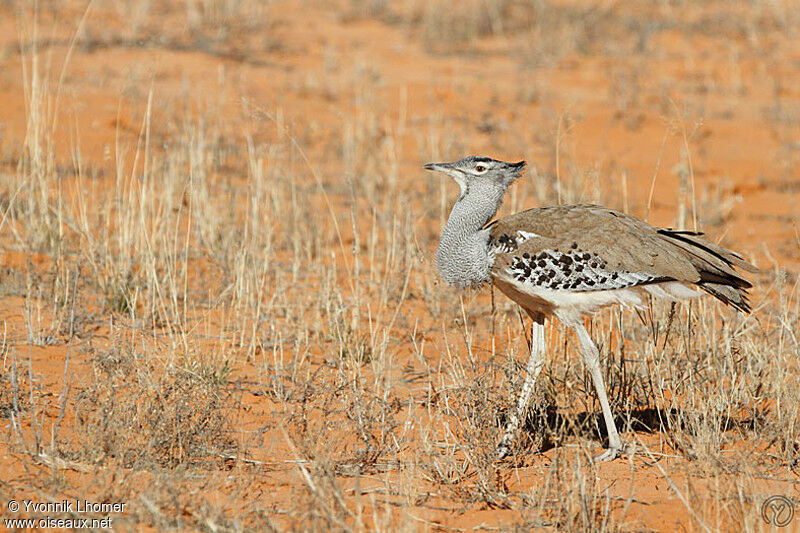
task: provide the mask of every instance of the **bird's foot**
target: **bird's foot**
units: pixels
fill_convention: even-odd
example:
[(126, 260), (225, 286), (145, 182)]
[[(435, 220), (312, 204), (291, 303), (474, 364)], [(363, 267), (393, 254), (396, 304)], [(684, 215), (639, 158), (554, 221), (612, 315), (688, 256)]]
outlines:
[(510, 446), (506, 441), (501, 441), (501, 443), (497, 446), (496, 451), (496, 460), (502, 460), (510, 455)]
[(616, 458), (620, 451), (620, 447), (609, 447), (606, 451), (601, 454), (594, 457), (592, 462), (603, 462), (610, 461)]

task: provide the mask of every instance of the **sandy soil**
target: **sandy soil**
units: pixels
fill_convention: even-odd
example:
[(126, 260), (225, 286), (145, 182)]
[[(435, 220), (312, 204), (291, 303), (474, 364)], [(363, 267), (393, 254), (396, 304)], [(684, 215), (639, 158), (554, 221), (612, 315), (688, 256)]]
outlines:
[[(531, 172), (510, 194), (502, 213), (547, 202), (601, 202), (662, 226), (700, 228), (761, 266), (752, 298), (756, 311), (773, 306), (795, 309), (800, 258), (800, 23), (790, 3), (726, 9), (723, 3), (548, 3), (535, 16), (553, 17), (552, 24), (527, 20), (520, 4), (498, 2), (504, 13), (496, 20), (475, 4), (480, 23), (412, 3), (392, 7), (380, 2), (245, 2), (123, 3), (40, 5), (35, 33), (33, 10), (8, 3), (0, 5), (0, 154), (3, 177), (2, 277), (0, 304), (4, 325), (0, 465), (1, 517), (13, 517), (7, 499), (126, 501), (130, 511), (115, 516), (115, 528), (130, 529), (486, 529), (761, 530), (760, 503), (771, 494), (797, 499), (800, 479), (777, 443), (760, 441), (757, 428), (732, 430), (703, 457), (681, 448), (672, 430), (626, 431), (632, 452), (612, 463), (593, 465), (586, 458), (602, 446), (602, 438), (581, 431), (538, 453), (535, 446), (494, 468), (476, 453), (500, 431), (491, 424), (459, 427), (459, 408), (493, 420), (514, 401), (495, 359), (525, 341), (514, 311), (495, 294), (502, 316), (495, 332), (490, 293), (460, 295), (436, 282), (430, 260), (439, 227), (456, 187), (422, 171), (424, 162), (475, 154), (530, 162)], [(139, 303), (112, 310), (104, 295), (76, 206), (86, 204), (88, 232), (103, 236), (126, 224), (122, 218), (103, 226), (98, 213), (145, 189), (146, 175), (195, 173), (191, 157), (165, 164), (177, 138), (191, 145), (203, 130), (215, 148), (210, 196), (186, 189), (158, 213), (216, 213), (244, 223), (259, 164), (272, 183), (292, 181), (293, 195), (265, 197), (265, 208), (281, 214), (297, 201), (323, 235), (292, 247), (288, 237), (303, 220), (274, 218), (275, 253), (265, 278), (286, 290), (266, 291), (257, 318), (238, 320), (238, 308), (251, 294), (228, 279), (226, 248), (204, 233), (208, 220), (177, 215), (176, 231), (201, 235), (186, 245), (185, 273), (178, 253), (174, 263), (183, 296), (148, 298), (162, 287), (141, 286)], [(34, 72), (47, 80), (46, 135), (52, 157), (50, 191), (63, 201), (63, 247), (34, 243), (31, 217), (10, 205), (33, 192), (23, 162), (31, 147)], [(326, 310), (291, 306), (322, 287), (351, 305), (344, 323), (359, 324), (349, 342), (382, 346), (383, 359), (354, 366), (342, 350), (350, 330), (319, 321)], [(154, 441), (152, 435), (179, 433), (169, 425), (196, 420), (219, 444), (213, 453), (188, 448), (189, 434)], [(550, 348), (574, 383), (586, 384), (567, 334), (553, 326)], [(589, 386), (576, 399), (560, 389), (553, 393), (562, 416), (598, 412)], [(367, 399), (379, 420), (368, 439), (352, 429), (349, 407)], [(741, 326), (733, 312), (715, 309), (711, 346)], [(615, 314), (596, 328), (606, 336), (604, 354), (638, 350), (610, 328)], [(766, 414), (796, 409), (766, 395), (760, 402), (733, 404), (734, 417), (760, 406)], [(436, 398), (462, 386), (476, 396), (476, 406), (441, 406)], [(369, 460), (369, 442), (387, 442), (400, 440), (399, 448)], [(139, 422), (103, 430), (102, 412)], [(175, 368), (203, 379), (201, 388), (189, 390)], [(299, 367), (276, 362), (302, 344)], [(160, 167), (144, 167), (144, 136)], [(770, 375), (797, 378), (797, 360)], [(732, 384), (721, 377), (701, 387), (724, 392)], [(308, 414), (295, 403), (297, 395), (311, 397)], [(150, 271), (144, 260), (130, 269), (133, 277)], [(536, 499), (547, 488), (565, 499)], [(278, 385), (279, 369), (298, 376)], [(352, 191), (365, 191), (380, 203), (372, 205)], [(783, 337), (790, 358), (798, 339)], [(131, 346), (128, 359), (115, 356), (121, 345)], [(401, 263), (409, 279), (391, 279)], [(439, 459), (455, 470), (436, 473)], [(146, 424), (164, 412), (163, 426)], [(37, 42), (37, 64), (28, 45)], [(763, 318), (766, 329), (781, 321)]]

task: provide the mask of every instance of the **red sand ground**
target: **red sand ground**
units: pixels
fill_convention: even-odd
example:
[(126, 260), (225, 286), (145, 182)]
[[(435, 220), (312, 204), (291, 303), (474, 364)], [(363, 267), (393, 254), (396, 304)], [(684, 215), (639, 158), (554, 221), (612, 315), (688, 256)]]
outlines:
[[(525, 157), (545, 173), (552, 168), (567, 176), (567, 161), (583, 174), (598, 173), (603, 190), (620, 191), (625, 176), (627, 205), (613, 205), (644, 217), (651, 183), (656, 176), (650, 222), (665, 226), (675, 225), (678, 199), (676, 169), (687, 146), (698, 199), (712, 206), (717, 197), (731, 201), (716, 234), (764, 268), (785, 268), (791, 285), (800, 267), (800, 119), (800, 40), (784, 40), (778, 32), (753, 35), (734, 33), (724, 40), (677, 28), (653, 32), (647, 56), (575, 51), (534, 67), (524, 67), (513, 52), (521, 46), (516, 35), (484, 35), (447, 53), (430, 53), (413, 27), (319, 2), (271, 3), (262, 31), (235, 32), (211, 53), (186, 44), (182, 8), (155, 15), (143, 32), (170, 35), (164, 43), (140, 47), (114, 44), (113, 36), (130, 31), (122, 17), (103, 3), (88, 14), (86, 36), (106, 45), (76, 45), (63, 78), (61, 123), (56, 138), (57, 159), (66, 165), (78, 138), (82, 160), (105, 180), (112, 180), (115, 137), (131, 144), (139, 133), (141, 114), (150, 91), (155, 95), (154, 136), (163, 135), (172, 111), (185, 105), (214, 108), (226, 119), (221, 128), (237, 139), (251, 130), (257, 135), (274, 135), (241, 113), (242, 97), (264, 111), (283, 115), (327, 183), (335, 181), (339, 166), (325, 145), (353, 110), (358, 90), (354, 72), (367, 69), (379, 77), (376, 94), (405, 156), (399, 163), (404, 188), (429, 178), (419, 169), (430, 149), (425, 147), (428, 116), (440, 117), (442, 129), (461, 143), (464, 152), (514, 159)], [(704, 493), (704, 480), (679, 473), (680, 457), (664, 459), (657, 469), (639, 455), (633, 462), (622, 459), (586, 472), (618, 499), (636, 493), (624, 517), (628, 528), (640, 530), (699, 529), (660, 469), (676, 474), (675, 484), (693, 489), (688, 498)], [(247, 474), (248, 465), (235, 461), (231, 471), (206, 476), (191, 489), (232, 517), (268, 500), (274, 508), (288, 507), (302, 485), (298, 468), (280, 462), (294, 454), (277, 430), (255, 460), (277, 463), (270, 473)], [(93, 371), (92, 354), (58, 337), (48, 346), (28, 346), (25, 340), (24, 297), (8, 296), (0, 299), (8, 343), (31, 365), (48, 400), (45, 429), (57, 419), (66, 355), (70, 352), (70, 381), (76, 389), (89, 383)], [(27, 122), (19, 40), (26, 23), (12, 7), (0, 7), (0, 148), (7, 172), (13, 172), (16, 156), (25, 139)], [(515, 510), (482, 503), (464, 507), (435, 494), (411, 508), (418, 528), (503, 528), (515, 523)], [(16, 446), (8, 418), (3, 419), (5, 445), (0, 452), (0, 494), (16, 497), (59, 498), (58, 488), (45, 496), (31, 480), (52, 475), (50, 466), (25, 454)], [(54, 42), (41, 50), (52, 54), (53, 71), (59, 73), (69, 40), (84, 10), (76, 1), (63, 10), (57, 27), (41, 17), (39, 35)], [(103, 466), (57, 463), (67, 493), (102, 502)], [(530, 479), (546, 476), (558, 450), (550, 450), (505, 470), (499, 482), (512, 492), (530, 486)], [(265, 395), (242, 394), (237, 427), (243, 431), (260, 428), (278, 410)], [(2, 263), (10, 273), (49, 268), (49, 257), (17, 249), (9, 235), (3, 235)], [(685, 3), (664, 15), (687, 21), (701, 19), (705, 8)], [(154, 482), (154, 473), (127, 471), (118, 482), (144, 486)], [(759, 492), (782, 494), (799, 486), (761, 479)], [(382, 473), (360, 479), (366, 503), (372, 487), (384, 487)], [(109, 336), (108, 321), (93, 326), (97, 339)], [(62, 432), (75, 426), (75, 412), (68, 408)], [(176, 508), (161, 512), (197, 517), (196, 510)], [(658, 448), (659, 435), (643, 435), (643, 444)], [(244, 363), (233, 374), (243, 378), (253, 369)], [(350, 488), (356, 481), (349, 477), (341, 482)]]

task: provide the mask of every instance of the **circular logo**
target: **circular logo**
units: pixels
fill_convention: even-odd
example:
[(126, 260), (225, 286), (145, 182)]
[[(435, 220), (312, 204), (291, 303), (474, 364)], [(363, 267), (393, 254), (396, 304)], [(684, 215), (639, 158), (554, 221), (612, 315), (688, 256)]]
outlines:
[(768, 497), (761, 506), (761, 516), (765, 523), (779, 527), (783, 527), (789, 524), (792, 520), (794, 516), (794, 504), (791, 500), (783, 496), (775, 496)]

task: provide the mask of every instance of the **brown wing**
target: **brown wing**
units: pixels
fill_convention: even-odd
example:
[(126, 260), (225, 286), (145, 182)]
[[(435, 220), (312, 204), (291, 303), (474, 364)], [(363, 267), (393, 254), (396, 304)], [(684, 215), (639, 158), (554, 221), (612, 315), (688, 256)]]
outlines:
[(588, 205), (563, 205), (528, 210), (508, 217), (497, 222), (490, 229), (492, 240), (501, 243), (518, 243), (517, 247), (507, 246), (496, 256), (492, 274), (501, 275), (515, 263), (515, 258), (525, 259), (524, 254), (538, 256), (537, 263), (541, 261), (543, 252), (562, 261), (609, 273), (618, 272), (627, 272), (655, 278), (664, 278), (692, 282), (699, 281), (700, 277), (698, 272), (679, 250), (664, 241), (655, 228), (630, 216), (603, 207)]
[(699, 238), (698, 234), (660, 230), (631, 216), (601, 206), (587, 205), (562, 205), (527, 210), (498, 221), (490, 227), (490, 242), (496, 255), (491, 275), (510, 281), (527, 281), (546, 288), (579, 291), (606, 290), (671, 280), (696, 284), (718, 297), (711, 289), (722, 284), (730, 287), (741, 296), (739, 303), (734, 297), (724, 301), (746, 310), (746, 289), (751, 285), (736, 273), (732, 265), (751, 270), (755, 268), (736, 254)]

